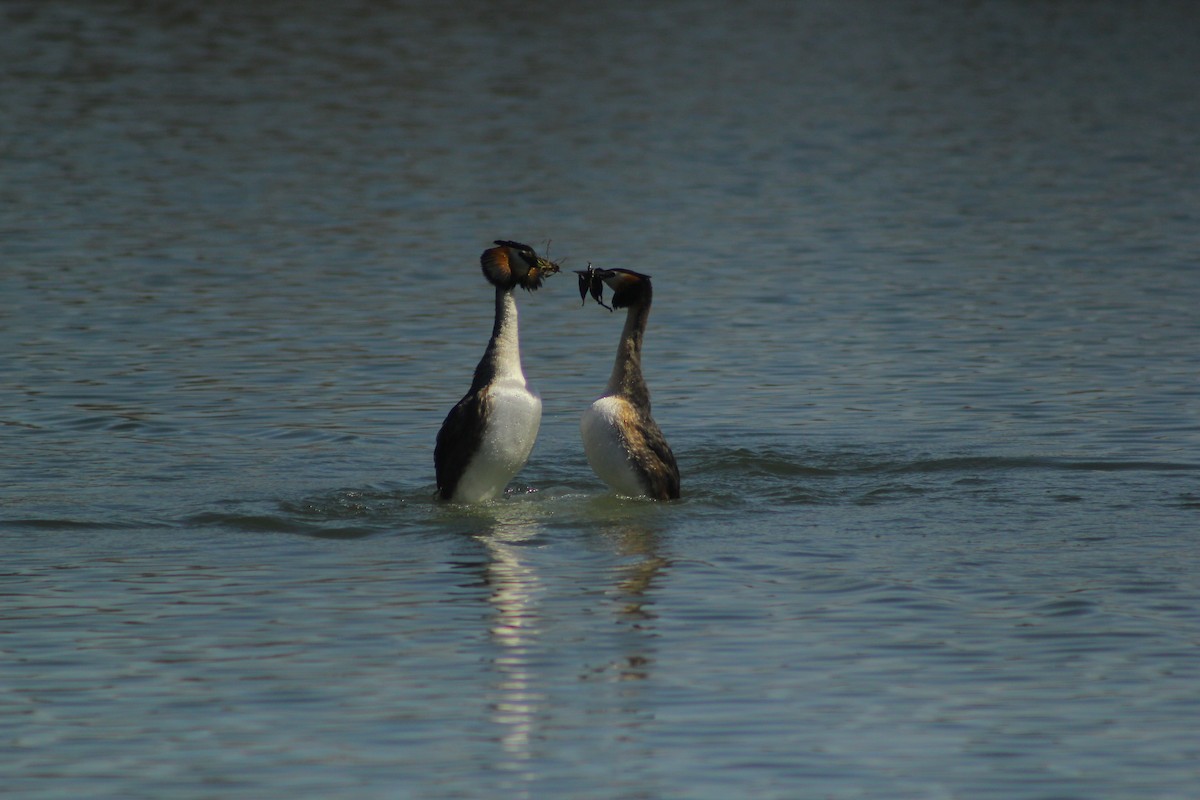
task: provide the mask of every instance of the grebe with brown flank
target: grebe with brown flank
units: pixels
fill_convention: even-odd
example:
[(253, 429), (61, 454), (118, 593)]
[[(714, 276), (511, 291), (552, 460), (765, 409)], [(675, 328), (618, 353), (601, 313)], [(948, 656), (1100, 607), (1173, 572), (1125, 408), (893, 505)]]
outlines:
[(438, 498), (461, 503), (485, 502), (499, 494), (527, 460), (537, 436), (541, 415), (541, 400), (528, 386), (520, 361), (517, 305), (513, 292), (519, 286), (531, 292), (541, 286), (545, 277), (559, 271), (558, 265), (537, 255), (531, 247), (514, 241), (498, 240), (479, 257), (483, 274), (495, 288), (495, 318), (492, 336), (478, 365), (469, 391), (449, 412), (437, 436), (434, 456)]
[(658, 501), (680, 497), (680, 480), (675, 456), (651, 414), (650, 396), (641, 369), (642, 342), (652, 301), (651, 276), (624, 269), (598, 270), (590, 266), (587, 271), (578, 271), (581, 297), (585, 303), (588, 292), (601, 305), (604, 284), (613, 290), (610, 310), (628, 308), (611, 375), (604, 394), (585, 411), (581, 420), (581, 432), (586, 456), (594, 472), (617, 494), (629, 496), (647, 496)]

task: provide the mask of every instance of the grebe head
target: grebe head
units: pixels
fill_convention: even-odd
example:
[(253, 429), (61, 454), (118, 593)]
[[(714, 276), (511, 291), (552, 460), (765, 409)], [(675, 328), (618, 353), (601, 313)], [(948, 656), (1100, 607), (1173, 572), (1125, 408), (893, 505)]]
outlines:
[(485, 250), (481, 256), (481, 268), (488, 281), (499, 288), (510, 290), (518, 286), (530, 290), (535, 290), (542, 285), (544, 278), (559, 271), (559, 265), (541, 257), (529, 246), (518, 242), (506, 240), (495, 240), (496, 247)]
[[(579, 286), (581, 298), (585, 301), (588, 293), (601, 305), (612, 310), (647, 302), (652, 298), (652, 288), (650, 276), (627, 269), (596, 269), (589, 264), (588, 270), (575, 270), (579, 276)], [(603, 284), (613, 290), (611, 307), (604, 304), (602, 294)]]

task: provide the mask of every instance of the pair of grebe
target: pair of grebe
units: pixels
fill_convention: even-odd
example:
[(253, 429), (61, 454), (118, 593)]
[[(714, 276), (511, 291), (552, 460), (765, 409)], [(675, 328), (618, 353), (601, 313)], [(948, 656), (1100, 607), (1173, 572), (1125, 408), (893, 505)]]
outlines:
[[(485, 502), (497, 496), (526, 462), (537, 435), (541, 416), (541, 400), (530, 390), (521, 367), (515, 289), (536, 290), (547, 276), (558, 271), (558, 265), (537, 255), (533, 249), (518, 242), (499, 240), (480, 257), (484, 276), (495, 287), (496, 307), (493, 333), (468, 392), (448, 414), (437, 437), (434, 457), (439, 498), (461, 503)], [(611, 376), (604, 394), (583, 413), (581, 431), (588, 462), (599, 477), (617, 494), (665, 500), (680, 497), (678, 468), (672, 452), (650, 412), (650, 397), (641, 370), (642, 342), (652, 300), (652, 285), (648, 275), (622, 269), (601, 270), (590, 268), (579, 272), (581, 298), (589, 294), (602, 305), (603, 285), (613, 290), (611, 309), (628, 309)]]

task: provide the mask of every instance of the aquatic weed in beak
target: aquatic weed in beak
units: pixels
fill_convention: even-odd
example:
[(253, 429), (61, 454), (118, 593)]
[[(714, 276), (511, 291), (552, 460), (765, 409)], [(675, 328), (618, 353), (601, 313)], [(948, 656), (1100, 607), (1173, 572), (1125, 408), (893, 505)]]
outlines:
[(587, 270), (575, 270), (579, 277), (579, 288), (581, 299), (581, 305), (585, 304), (589, 293), (594, 300), (603, 307), (607, 308), (610, 312), (614, 309), (603, 302), (603, 271), (595, 269), (589, 261)]

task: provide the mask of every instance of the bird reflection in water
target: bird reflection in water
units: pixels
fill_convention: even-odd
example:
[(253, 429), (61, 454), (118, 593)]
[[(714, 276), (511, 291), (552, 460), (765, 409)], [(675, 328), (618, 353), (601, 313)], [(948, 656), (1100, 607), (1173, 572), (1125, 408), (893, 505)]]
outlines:
[(668, 564), (668, 560), (658, 554), (657, 536), (643, 527), (630, 525), (615, 528), (606, 534), (623, 556), (637, 558), (621, 570), (622, 577), (616, 586), (617, 596), (622, 603), (619, 610), (620, 618), (628, 623), (631, 630), (640, 634), (634, 641), (630, 642), (623, 660), (611, 666), (621, 680), (641, 680), (647, 678), (653, 661), (646, 646), (645, 636), (640, 633), (651, 629), (655, 616), (649, 594), (652, 583)]
[[(496, 652), (491, 661), (497, 676), (489, 708), (505, 758), (500, 767), (514, 779), (505, 789), (524, 791), (539, 777), (538, 745), (555, 712), (547, 689), (553, 690), (559, 670), (552, 662), (562, 658), (549, 631), (543, 605), (549, 600), (561, 601), (576, 596), (591, 606), (596, 602), (594, 592), (579, 594), (575, 588), (563, 596), (560, 573), (543, 573), (534, 541), (545, 533), (539, 521), (513, 516), (509, 520), (497, 519), (491, 530), (476, 537), (489, 553), (483, 578), (490, 591), (488, 599), (493, 611), (488, 631)], [(591, 664), (582, 669), (579, 680), (640, 681), (649, 677), (653, 662), (651, 652), (653, 611), (649, 588), (668, 563), (657, 551), (656, 536), (638, 524), (605, 524), (598, 531), (605, 544), (629, 561), (616, 569), (616, 580), (603, 591), (622, 626), (603, 625), (603, 636), (588, 635), (588, 654), (615, 650), (619, 655), (602, 665)], [(641, 707), (626, 697), (616, 702), (612, 712), (639, 718), (626, 721), (629, 728), (640, 726)], [(583, 623), (595, 618), (588, 613), (579, 617)], [(561, 636), (562, 619), (554, 627)], [(611, 571), (601, 582), (615, 577)]]
[(490, 557), (486, 567), (486, 580), (491, 589), (490, 601), (496, 613), (488, 632), (499, 651), (492, 662), (498, 674), (495, 697), (490, 706), (492, 721), (500, 731), (500, 742), (506, 757), (503, 767), (525, 782), (535, 777), (529, 765), (533, 755), (532, 744), (536, 737), (539, 719), (544, 713), (548, 697), (540, 688), (536, 670), (536, 657), (542, 629), (539, 601), (545, 590), (536, 565), (524, 557), (529, 542), (540, 533), (540, 524), (527, 521), (496, 525), (496, 529), (478, 538), (486, 547)]

